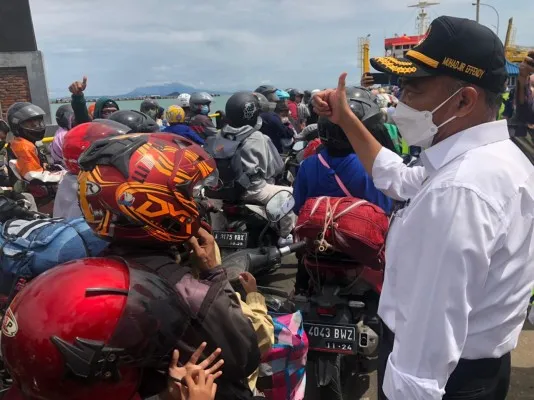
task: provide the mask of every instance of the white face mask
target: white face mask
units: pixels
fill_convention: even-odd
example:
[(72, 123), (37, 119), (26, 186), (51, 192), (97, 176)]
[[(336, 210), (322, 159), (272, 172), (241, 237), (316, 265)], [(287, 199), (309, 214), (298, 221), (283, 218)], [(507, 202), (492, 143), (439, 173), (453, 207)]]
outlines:
[(432, 111), (419, 111), (414, 109), (399, 101), (392, 118), (397, 126), (401, 135), (406, 141), (409, 146), (418, 146), (424, 149), (431, 147), (434, 136), (438, 133), (438, 129), (457, 118), (456, 116), (451, 117), (440, 125), (436, 126), (433, 121), (433, 114), (438, 110), (464, 88), (460, 88)]

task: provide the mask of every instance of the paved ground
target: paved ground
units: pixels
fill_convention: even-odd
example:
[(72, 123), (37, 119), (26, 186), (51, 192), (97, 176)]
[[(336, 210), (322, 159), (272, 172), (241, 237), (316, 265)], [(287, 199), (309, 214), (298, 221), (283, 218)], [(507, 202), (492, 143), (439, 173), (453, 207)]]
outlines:
[[(512, 362), (512, 374), (510, 391), (507, 400), (534, 400), (534, 327), (527, 322), (526, 323), (522, 333), (518, 347), (513, 353)], [(346, 399), (355, 400), (377, 400), (376, 385), (376, 373), (354, 376), (354, 384), (347, 390)], [(286, 264), (275, 273), (269, 277), (268, 282), (263, 282), (275, 287), (290, 291), (294, 283), (296, 272), (294, 257), (289, 257), (284, 260)]]

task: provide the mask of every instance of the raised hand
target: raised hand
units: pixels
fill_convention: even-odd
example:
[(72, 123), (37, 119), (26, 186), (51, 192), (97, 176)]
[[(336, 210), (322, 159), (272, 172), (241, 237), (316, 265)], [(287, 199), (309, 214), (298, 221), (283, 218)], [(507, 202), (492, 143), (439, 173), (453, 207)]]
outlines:
[(87, 86), (87, 78), (88, 77), (84, 76), (82, 81), (76, 81), (72, 83), (69, 87), (69, 91), (73, 94), (76, 95), (82, 95)]
[(352, 113), (348, 104), (345, 90), (347, 73), (342, 73), (339, 78), (337, 89), (330, 89), (317, 93), (313, 98), (314, 111), (319, 115), (328, 117), (335, 124), (340, 125), (349, 118), (350, 120)]

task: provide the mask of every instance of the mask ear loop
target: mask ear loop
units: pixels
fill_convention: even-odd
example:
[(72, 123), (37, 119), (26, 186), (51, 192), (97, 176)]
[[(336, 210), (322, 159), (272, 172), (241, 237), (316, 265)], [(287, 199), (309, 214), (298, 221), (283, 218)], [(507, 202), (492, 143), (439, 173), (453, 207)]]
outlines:
[[(459, 93), (464, 87), (461, 87), (449, 97), (445, 100), (432, 111), (432, 115), (433, 114), (437, 111), (443, 106), (451, 99)], [(438, 126), (437, 129), (438, 129), (452, 121), (457, 118), (457, 116), (453, 116)]]
[(463, 87), (462, 87), (455, 92), (432, 111), (432, 115), (433, 114), (437, 111), (451, 99), (462, 90), (465, 88)]

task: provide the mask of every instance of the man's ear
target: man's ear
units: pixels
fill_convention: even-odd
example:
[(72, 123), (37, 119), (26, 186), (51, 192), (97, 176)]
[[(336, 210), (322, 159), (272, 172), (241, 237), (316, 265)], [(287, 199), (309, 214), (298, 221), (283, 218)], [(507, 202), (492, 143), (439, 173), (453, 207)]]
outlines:
[(468, 87), (463, 88), (459, 95), (460, 99), (458, 106), (457, 117), (464, 117), (472, 112), (475, 108), (481, 96), (477, 90), (473, 87), (468, 86)]

